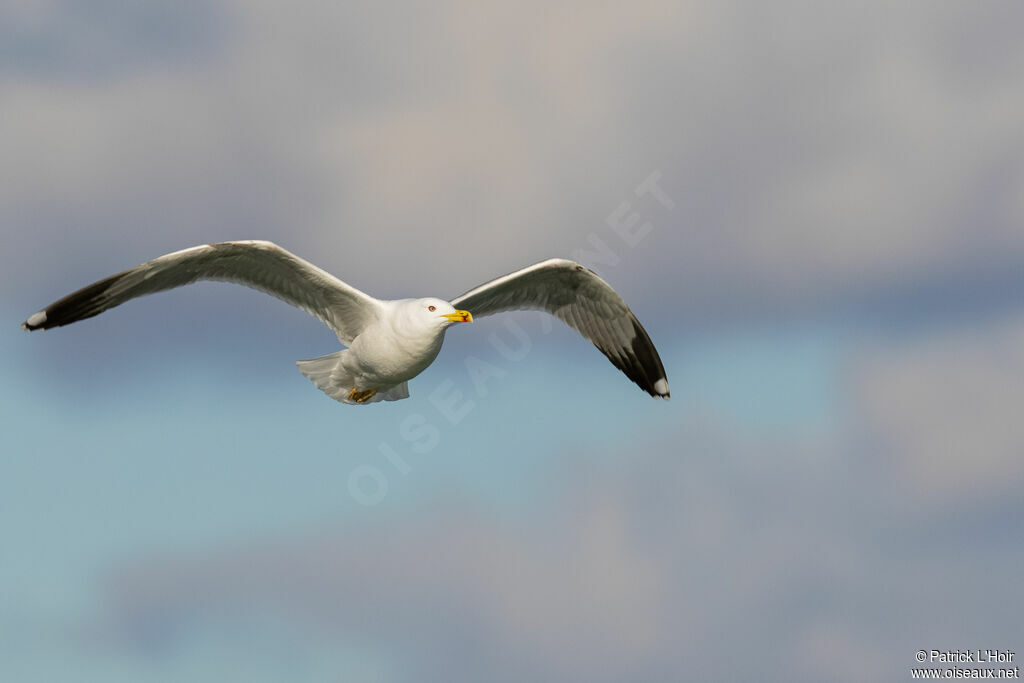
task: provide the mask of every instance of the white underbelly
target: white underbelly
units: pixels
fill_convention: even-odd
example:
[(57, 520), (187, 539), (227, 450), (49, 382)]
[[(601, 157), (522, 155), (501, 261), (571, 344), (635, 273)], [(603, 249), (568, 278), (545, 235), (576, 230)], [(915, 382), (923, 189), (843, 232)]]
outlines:
[(397, 385), (418, 375), (431, 364), (439, 352), (443, 341), (443, 334), (435, 340), (420, 341), (389, 337), (385, 338), (368, 330), (353, 341), (343, 361), (346, 368), (358, 380), (358, 386), (363, 389), (384, 389)]

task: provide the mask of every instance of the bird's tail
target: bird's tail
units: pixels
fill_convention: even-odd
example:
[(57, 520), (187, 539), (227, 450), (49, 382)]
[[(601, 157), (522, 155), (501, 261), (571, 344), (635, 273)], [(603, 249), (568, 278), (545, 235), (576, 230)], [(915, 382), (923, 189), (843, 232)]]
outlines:
[(342, 361), (348, 350), (344, 349), (315, 359), (297, 361), (298, 369), (318, 388), (332, 398), (345, 404), (359, 404), (372, 403), (384, 400), (393, 401), (408, 398), (409, 394), (406, 382), (377, 393), (362, 403), (348, 397), (353, 389), (364, 391), (366, 387), (357, 387), (354, 379), (346, 369)]

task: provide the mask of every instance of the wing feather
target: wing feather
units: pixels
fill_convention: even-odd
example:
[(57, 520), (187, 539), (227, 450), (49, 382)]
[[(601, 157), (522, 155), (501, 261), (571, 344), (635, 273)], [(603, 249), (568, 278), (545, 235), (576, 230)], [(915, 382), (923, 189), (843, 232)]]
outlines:
[(451, 304), (457, 308), (468, 310), (475, 318), (511, 310), (541, 310), (556, 316), (590, 341), (618, 368), (631, 380), (652, 396), (668, 399), (670, 394), (664, 368), (656, 349), (639, 321), (619, 295), (603, 280), (592, 271), (572, 261), (564, 259), (549, 259), (491, 281), (471, 290), (452, 300)]
[(57, 301), (29, 318), (22, 326), (25, 330), (46, 329), (65, 325), (88, 318), (135, 298), (204, 280), (229, 281), (265, 292), (306, 311), (332, 328), (343, 342), (349, 343), (379, 311), (380, 302), (271, 242), (263, 241), (235, 241), (198, 246), (165, 255), (87, 286)]

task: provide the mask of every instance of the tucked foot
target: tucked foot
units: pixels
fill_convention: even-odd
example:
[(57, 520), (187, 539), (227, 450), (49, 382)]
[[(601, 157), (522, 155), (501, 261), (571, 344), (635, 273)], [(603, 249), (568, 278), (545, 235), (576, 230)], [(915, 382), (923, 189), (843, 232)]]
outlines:
[(364, 391), (360, 391), (354, 388), (349, 393), (347, 399), (353, 400), (358, 403), (364, 403), (374, 396), (377, 392), (377, 390), (372, 389)]

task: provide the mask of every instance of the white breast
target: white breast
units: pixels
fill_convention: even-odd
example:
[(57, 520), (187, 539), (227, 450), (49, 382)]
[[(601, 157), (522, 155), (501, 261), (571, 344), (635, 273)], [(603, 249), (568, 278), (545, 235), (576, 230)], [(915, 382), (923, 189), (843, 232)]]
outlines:
[(444, 336), (444, 328), (430, 331), (404, 329), (399, 320), (385, 319), (368, 327), (352, 342), (345, 364), (350, 371), (362, 377), (366, 386), (391, 386), (408, 380), (419, 374), (433, 362), (442, 347)]

